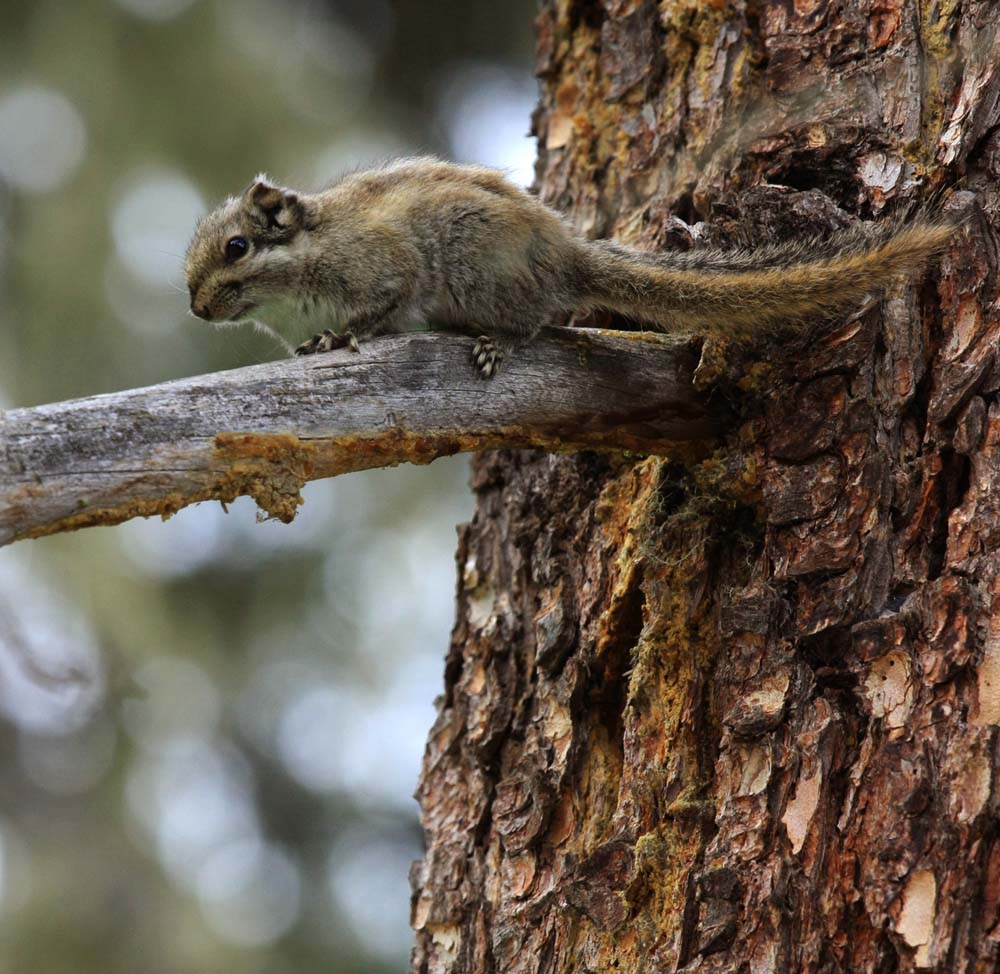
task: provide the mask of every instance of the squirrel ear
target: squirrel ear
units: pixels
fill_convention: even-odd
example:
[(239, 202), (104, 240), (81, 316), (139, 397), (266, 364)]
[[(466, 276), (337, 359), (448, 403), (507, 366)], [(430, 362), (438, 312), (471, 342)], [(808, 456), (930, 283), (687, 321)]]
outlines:
[(253, 219), (267, 229), (296, 229), (302, 225), (302, 206), (296, 193), (269, 183), (264, 176), (259, 176), (246, 190), (243, 197), (245, 207)]

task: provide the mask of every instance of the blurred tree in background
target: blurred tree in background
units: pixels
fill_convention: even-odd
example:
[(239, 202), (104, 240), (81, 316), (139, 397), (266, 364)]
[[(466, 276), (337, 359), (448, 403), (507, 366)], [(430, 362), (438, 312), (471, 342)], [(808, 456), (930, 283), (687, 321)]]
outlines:
[[(464, 460), (418, 469), (382, 470), (311, 485), (295, 525), (255, 524), (252, 502), (186, 509), (167, 525), (149, 520), (0, 550), (0, 971), (114, 972), (230, 971), (402, 971), (409, 948), (407, 869), (421, 851), (413, 792), (452, 617), (454, 525), (470, 514)], [(432, 152), (501, 166), (530, 182), (534, 148), (526, 133), (533, 104), (531, 2), (383, 0), (123, 0), (75, 4), (7, 0), (0, 48), (0, 408), (64, 399), (256, 362), (282, 354), (270, 338), (243, 331), (216, 332), (188, 316), (180, 261), (194, 222), (208, 206), (264, 169), (288, 184), (312, 188), (359, 164), (399, 153)]]

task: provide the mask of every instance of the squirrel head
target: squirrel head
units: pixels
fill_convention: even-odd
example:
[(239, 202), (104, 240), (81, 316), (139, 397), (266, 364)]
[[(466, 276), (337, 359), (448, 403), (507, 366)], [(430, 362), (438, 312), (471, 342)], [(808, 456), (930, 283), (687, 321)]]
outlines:
[(247, 318), (259, 304), (281, 297), (296, 286), (299, 269), (287, 248), (312, 227), (308, 205), (294, 192), (273, 184), (261, 173), (239, 197), (231, 197), (198, 223), (185, 257), (185, 272), (193, 314), (211, 322), (234, 321)]

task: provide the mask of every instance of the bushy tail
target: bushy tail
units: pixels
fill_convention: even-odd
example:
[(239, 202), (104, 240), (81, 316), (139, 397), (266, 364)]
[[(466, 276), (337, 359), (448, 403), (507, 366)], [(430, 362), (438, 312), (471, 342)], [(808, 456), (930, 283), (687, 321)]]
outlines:
[(633, 250), (611, 242), (597, 241), (586, 245), (582, 258), (582, 275), (589, 284), (591, 306), (607, 308), (678, 331), (749, 337), (786, 325), (818, 318), (829, 318), (854, 308), (899, 276), (919, 269), (931, 255), (944, 249), (956, 226), (943, 220), (920, 219), (906, 227), (890, 223), (868, 233), (855, 230), (838, 231), (825, 239), (766, 246), (758, 250), (706, 250), (656, 255)]

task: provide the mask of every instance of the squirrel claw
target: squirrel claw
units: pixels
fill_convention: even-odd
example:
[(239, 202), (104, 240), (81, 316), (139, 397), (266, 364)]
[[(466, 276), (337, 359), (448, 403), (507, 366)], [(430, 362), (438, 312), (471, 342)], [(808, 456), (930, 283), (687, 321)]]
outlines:
[(480, 336), (473, 347), (472, 356), (474, 364), (479, 374), (482, 379), (491, 379), (499, 369), (504, 357), (502, 349), (488, 336)]
[(360, 352), (358, 340), (355, 334), (349, 330), (339, 335), (330, 329), (325, 329), (322, 333), (318, 333), (298, 346), (295, 350), (296, 355), (303, 355), (318, 354), (345, 347), (356, 353)]

